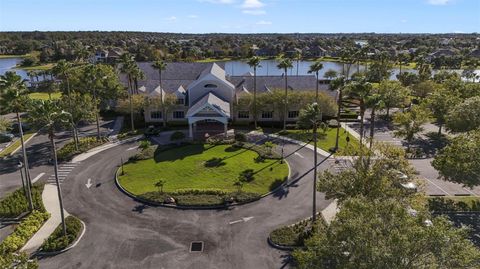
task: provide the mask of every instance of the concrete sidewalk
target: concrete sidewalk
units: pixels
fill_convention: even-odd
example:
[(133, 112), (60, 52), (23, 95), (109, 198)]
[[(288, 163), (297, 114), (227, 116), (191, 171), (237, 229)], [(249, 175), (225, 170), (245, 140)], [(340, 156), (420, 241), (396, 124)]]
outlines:
[[(61, 219), (60, 208), (57, 191), (57, 186), (50, 184), (46, 184), (43, 191), (42, 196), (42, 200), (44, 204), (46, 211), (50, 213), (50, 217), (39, 230), (33, 236), (26, 244), (20, 251), (24, 251), (29, 255), (33, 253), (38, 250), (43, 243), (53, 232), (61, 223)], [(70, 216), (64, 209), (65, 217)]]

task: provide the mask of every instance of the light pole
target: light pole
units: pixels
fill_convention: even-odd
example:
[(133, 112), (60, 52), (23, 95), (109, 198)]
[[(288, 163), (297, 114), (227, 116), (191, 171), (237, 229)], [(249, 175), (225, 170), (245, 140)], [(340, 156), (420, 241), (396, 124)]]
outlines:
[(314, 152), (314, 165), (313, 186), (313, 199), (312, 218), (312, 222), (315, 223), (316, 221), (316, 204), (317, 174), (317, 132), (318, 122), (321, 122), (322, 118), (322, 114), (320, 110), (319, 109), (318, 103), (313, 103), (312, 105), (314, 109), (315, 113), (315, 115), (313, 119), (312, 118), (313, 128)]
[[(19, 162), (18, 166), (20, 169), (22, 183), (26, 197), (28, 201), (31, 212), (32, 210), (33, 212), (34, 208), (31, 194), (31, 190), (30, 185), (28, 181), (27, 174), (25, 174), (25, 180), (26, 182), (24, 184), (24, 178), (22, 170), (22, 167), (24, 167), (24, 164), (21, 162)], [(26, 186), (26, 190), (25, 188)]]
[(22, 169), (23, 165), (23, 164), (20, 160), (17, 167), (19, 168), (21, 176), (22, 186), (24, 193), (24, 194), (28, 200), (27, 193), (25, 187), (25, 185), (23, 173)]

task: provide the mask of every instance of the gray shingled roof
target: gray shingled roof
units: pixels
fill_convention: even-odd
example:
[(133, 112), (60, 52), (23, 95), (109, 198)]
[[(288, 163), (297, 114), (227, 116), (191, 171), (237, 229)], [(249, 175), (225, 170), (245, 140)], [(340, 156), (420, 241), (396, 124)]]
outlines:
[(204, 96), (198, 101), (189, 109), (187, 113), (187, 117), (189, 117), (193, 116), (197, 113), (199, 109), (203, 107), (204, 105), (209, 104), (228, 117), (230, 117), (230, 107), (229, 103), (216, 96), (216, 95), (212, 93), (209, 93)]

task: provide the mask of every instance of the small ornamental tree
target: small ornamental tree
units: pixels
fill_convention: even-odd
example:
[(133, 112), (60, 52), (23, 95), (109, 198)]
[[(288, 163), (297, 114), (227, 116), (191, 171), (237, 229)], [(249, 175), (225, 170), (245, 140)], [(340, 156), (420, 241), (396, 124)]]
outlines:
[(160, 179), (153, 185), (159, 189), (159, 193), (163, 193), (163, 188), (166, 182), (165, 180), (161, 179)]
[(437, 154), (432, 162), (433, 167), (438, 170), (441, 177), (446, 180), (462, 184), (469, 187), (472, 187), (480, 185), (480, 163), (478, 160), (478, 156), (480, 156), (480, 130), (475, 130), (458, 136), (452, 139), (451, 143), (444, 148)]

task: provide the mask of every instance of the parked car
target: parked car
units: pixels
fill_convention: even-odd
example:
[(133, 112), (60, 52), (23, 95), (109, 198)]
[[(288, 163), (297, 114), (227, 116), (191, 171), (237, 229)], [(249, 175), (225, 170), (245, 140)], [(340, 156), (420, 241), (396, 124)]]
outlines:
[(0, 143), (4, 143), (12, 141), (14, 137), (14, 135), (10, 133), (0, 133)]
[[(11, 127), (12, 128), (12, 132), (15, 133), (19, 133), (18, 123), (13, 123)], [(22, 123), (22, 128), (24, 132), (30, 130), (31, 128), (29, 124), (25, 123), (22, 122), (21, 125)]]

